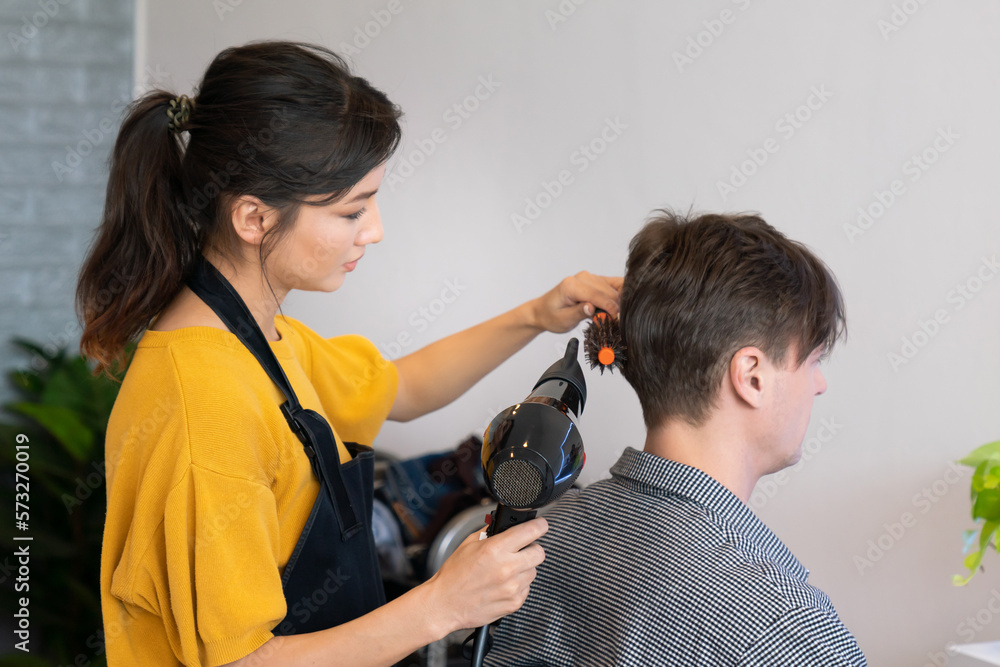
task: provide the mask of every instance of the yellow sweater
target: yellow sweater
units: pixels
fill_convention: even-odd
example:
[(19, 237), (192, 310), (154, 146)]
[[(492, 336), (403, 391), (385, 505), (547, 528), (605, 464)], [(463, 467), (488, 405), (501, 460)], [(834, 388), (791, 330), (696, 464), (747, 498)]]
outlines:
[[(109, 665), (221, 665), (246, 656), (267, 641), (287, 612), (279, 580), (317, 496), (319, 485), (302, 446), (278, 409), (284, 398), (253, 357), (231, 332), (207, 327), (192, 327), (169, 332), (146, 331), (139, 344), (111, 416), (106, 442), (108, 507), (102, 550), (101, 593)], [(350, 458), (339, 438), (371, 445), (393, 403), (398, 381), (395, 366), (381, 357), (372, 343), (356, 335), (325, 339), (297, 321), (279, 316), (274, 322), (282, 340), (270, 344), (303, 406), (324, 415), (336, 431), (342, 463)]]

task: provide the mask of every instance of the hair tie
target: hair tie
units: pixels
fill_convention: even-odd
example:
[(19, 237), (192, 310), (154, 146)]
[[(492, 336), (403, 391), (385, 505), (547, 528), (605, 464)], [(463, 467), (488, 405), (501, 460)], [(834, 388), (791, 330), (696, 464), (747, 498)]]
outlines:
[(167, 111), (167, 115), (169, 119), (168, 127), (170, 131), (177, 133), (178, 132), (184, 131), (182, 126), (188, 122), (192, 110), (194, 106), (194, 101), (186, 95), (181, 95), (169, 101)]

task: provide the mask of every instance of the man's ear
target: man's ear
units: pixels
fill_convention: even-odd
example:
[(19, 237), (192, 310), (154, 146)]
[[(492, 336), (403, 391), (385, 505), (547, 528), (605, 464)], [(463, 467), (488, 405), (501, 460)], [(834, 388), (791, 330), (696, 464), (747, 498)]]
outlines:
[(735, 353), (730, 362), (728, 377), (737, 396), (754, 409), (764, 406), (764, 392), (766, 384), (765, 357), (762, 351), (758, 348), (750, 346), (742, 348)]
[(244, 195), (233, 200), (231, 207), (231, 221), (237, 236), (247, 243), (255, 246), (260, 244), (266, 231), (272, 227), (277, 220), (277, 211), (267, 206), (258, 198), (248, 195)]

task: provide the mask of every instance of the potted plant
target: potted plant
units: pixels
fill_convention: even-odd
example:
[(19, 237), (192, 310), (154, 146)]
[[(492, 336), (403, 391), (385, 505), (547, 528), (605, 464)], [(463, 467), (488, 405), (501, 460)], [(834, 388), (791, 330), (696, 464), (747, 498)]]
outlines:
[(955, 575), (952, 581), (957, 585), (966, 585), (980, 568), (986, 552), (991, 549), (996, 551), (999, 542), (998, 531), (1000, 527), (1000, 440), (981, 446), (958, 462), (975, 469), (971, 481), (972, 518), (979, 524), (977, 528), (966, 532), (966, 555), (964, 563), (969, 572), (967, 576)]
[[(14, 345), (32, 356), (31, 368), (13, 371), (7, 376), (16, 398), (2, 406), (4, 414), (0, 421), (0, 505), (12, 508), (21, 500), (24, 522), (0, 537), (5, 555), (15, 553), (14, 549), (30, 543), (30, 590), (18, 590), (11, 562), (0, 559), (0, 602), (5, 610), (16, 610), (21, 597), (30, 599), (30, 653), (16, 650), (0, 658), (0, 667), (69, 664), (96, 667), (106, 664), (99, 589), (100, 555), (106, 505), (104, 444), (107, 422), (119, 388), (119, 380), (95, 373), (86, 360), (65, 350), (55, 351), (23, 339), (14, 339)], [(13, 541), (11, 533), (30, 537), (32, 541)], [(125, 373), (121, 368), (114, 374), (119, 378)]]

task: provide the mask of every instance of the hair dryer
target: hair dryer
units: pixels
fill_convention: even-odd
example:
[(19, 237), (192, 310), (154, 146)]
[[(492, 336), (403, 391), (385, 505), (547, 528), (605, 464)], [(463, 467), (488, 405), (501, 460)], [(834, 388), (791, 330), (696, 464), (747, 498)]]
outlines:
[[(563, 358), (551, 365), (537, 381), (531, 393), (523, 401), (504, 410), (495, 417), (485, 432), (482, 450), (482, 465), (488, 489), (498, 502), (487, 530), (487, 536), (495, 535), (514, 525), (534, 518), (537, 509), (555, 500), (573, 485), (586, 461), (583, 442), (575, 421), (582, 412), (586, 401), (586, 385), (582, 370), (577, 360), (579, 341), (575, 337), (569, 341)], [(485, 656), (489, 625), (477, 630), (472, 657), (472, 666), (480, 667)]]

